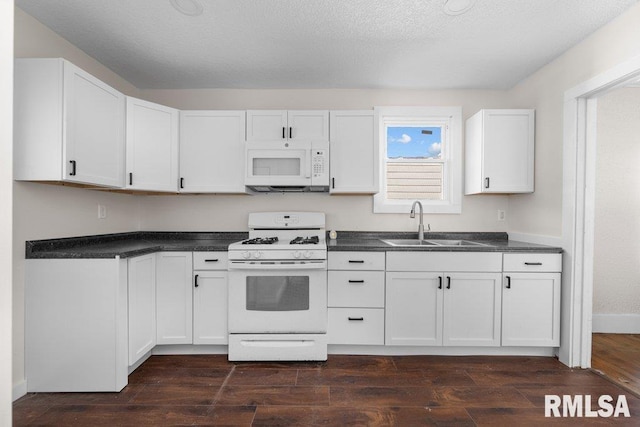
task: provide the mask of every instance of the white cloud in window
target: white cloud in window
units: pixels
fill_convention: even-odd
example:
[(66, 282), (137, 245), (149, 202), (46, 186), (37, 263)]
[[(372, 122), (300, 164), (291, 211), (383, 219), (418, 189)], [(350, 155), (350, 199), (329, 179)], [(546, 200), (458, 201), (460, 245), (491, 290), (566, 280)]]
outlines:
[(429, 154), (434, 155), (439, 155), (441, 152), (441, 143), (439, 142), (435, 142), (431, 144), (428, 150)]
[(406, 134), (401, 134), (403, 135), (399, 138), (389, 138), (392, 140), (389, 142), (395, 142), (399, 143), (406, 144), (412, 141), (412, 137)]

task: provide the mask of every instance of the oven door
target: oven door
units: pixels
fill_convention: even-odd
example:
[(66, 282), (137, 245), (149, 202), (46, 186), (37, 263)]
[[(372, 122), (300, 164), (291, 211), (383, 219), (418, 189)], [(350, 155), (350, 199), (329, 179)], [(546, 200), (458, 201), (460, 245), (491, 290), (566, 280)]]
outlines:
[(229, 270), (229, 321), (228, 325), (230, 333), (250, 333), (254, 334), (271, 333), (327, 333), (327, 269), (300, 269), (290, 268), (282, 269), (256, 268), (254, 263), (253, 268), (244, 270), (237, 266)]
[(246, 147), (246, 168), (245, 185), (250, 186), (307, 186), (312, 184), (311, 165), (311, 142), (247, 142)]

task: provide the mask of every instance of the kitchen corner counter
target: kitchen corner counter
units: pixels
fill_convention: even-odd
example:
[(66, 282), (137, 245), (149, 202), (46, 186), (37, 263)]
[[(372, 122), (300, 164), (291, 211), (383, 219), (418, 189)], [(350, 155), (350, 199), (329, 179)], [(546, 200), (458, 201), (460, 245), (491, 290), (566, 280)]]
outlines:
[(64, 259), (75, 258), (79, 259), (88, 258), (127, 258), (162, 251), (227, 251), (229, 244), (248, 238), (248, 232), (131, 232), (125, 233), (54, 239), (31, 241), (26, 241), (26, 249), (25, 258), (30, 259), (57, 258)]
[(425, 240), (436, 239), (447, 239), (468, 240), (484, 244), (480, 246), (397, 246), (392, 246), (383, 242), (382, 239), (417, 239), (417, 233), (409, 232), (378, 232), (338, 231), (336, 240), (327, 238), (328, 251), (369, 251), (373, 252), (378, 251), (382, 252), (395, 251), (428, 251), (451, 252), (516, 252), (563, 253), (563, 248), (524, 242), (509, 240), (507, 233), (499, 232), (443, 232), (437, 233), (431, 232), (425, 233)]

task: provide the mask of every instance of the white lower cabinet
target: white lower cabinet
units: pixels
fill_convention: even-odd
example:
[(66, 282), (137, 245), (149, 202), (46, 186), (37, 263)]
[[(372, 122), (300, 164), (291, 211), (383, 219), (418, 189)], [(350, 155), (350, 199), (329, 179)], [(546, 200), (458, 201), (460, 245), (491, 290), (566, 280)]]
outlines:
[(138, 361), (156, 345), (156, 254), (150, 254), (128, 259), (128, 290), (129, 366), (135, 365)]
[(87, 392), (102, 391), (118, 392), (127, 385), (128, 365), (127, 294), (127, 260), (116, 259), (27, 259), (25, 269), (25, 371), (28, 392)]
[(193, 344), (228, 344), (227, 307), (228, 294), (227, 287), (228, 278), (227, 267), (227, 252), (195, 252), (194, 257), (193, 286)]
[(443, 308), (443, 346), (500, 346), (501, 312), (501, 273), (445, 273), (444, 278), (445, 283), (443, 295), (444, 299)]
[(442, 318), (443, 304), (442, 275), (435, 273), (407, 272), (387, 272), (386, 277), (386, 308), (385, 341), (386, 345), (442, 346)]
[(161, 252), (157, 254), (156, 277), (156, 333), (158, 345), (169, 344), (191, 344), (193, 340), (193, 317), (192, 258), (192, 252)]
[[(395, 252), (387, 252), (385, 323), (385, 345), (446, 346), (500, 346), (501, 292), (501, 277), (502, 255), (498, 253)], [(447, 266), (451, 271), (427, 271), (434, 266)]]
[(358, 345), (384, 345), (385, 279), (384, 271), (385, 265), (385, 253), (375, 252), (337, 252), (328, 254), (328, 344)]
[(560, 330), (561, 254), (504, 254), (505, 271), (503, 275), (502, 328), (502, 346), (511, 346), (556, 347), (560, 345)]

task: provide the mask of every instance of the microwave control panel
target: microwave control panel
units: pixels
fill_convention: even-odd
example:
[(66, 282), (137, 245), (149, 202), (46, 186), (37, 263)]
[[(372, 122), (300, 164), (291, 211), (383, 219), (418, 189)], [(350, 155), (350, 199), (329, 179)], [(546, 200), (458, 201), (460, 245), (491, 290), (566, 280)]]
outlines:
[(313, 149), (312, 152), (312, 176), (314, 180), (314, 184), (318, 181), (327, 180), (328, 183), (328, 150), (320, 149)]

